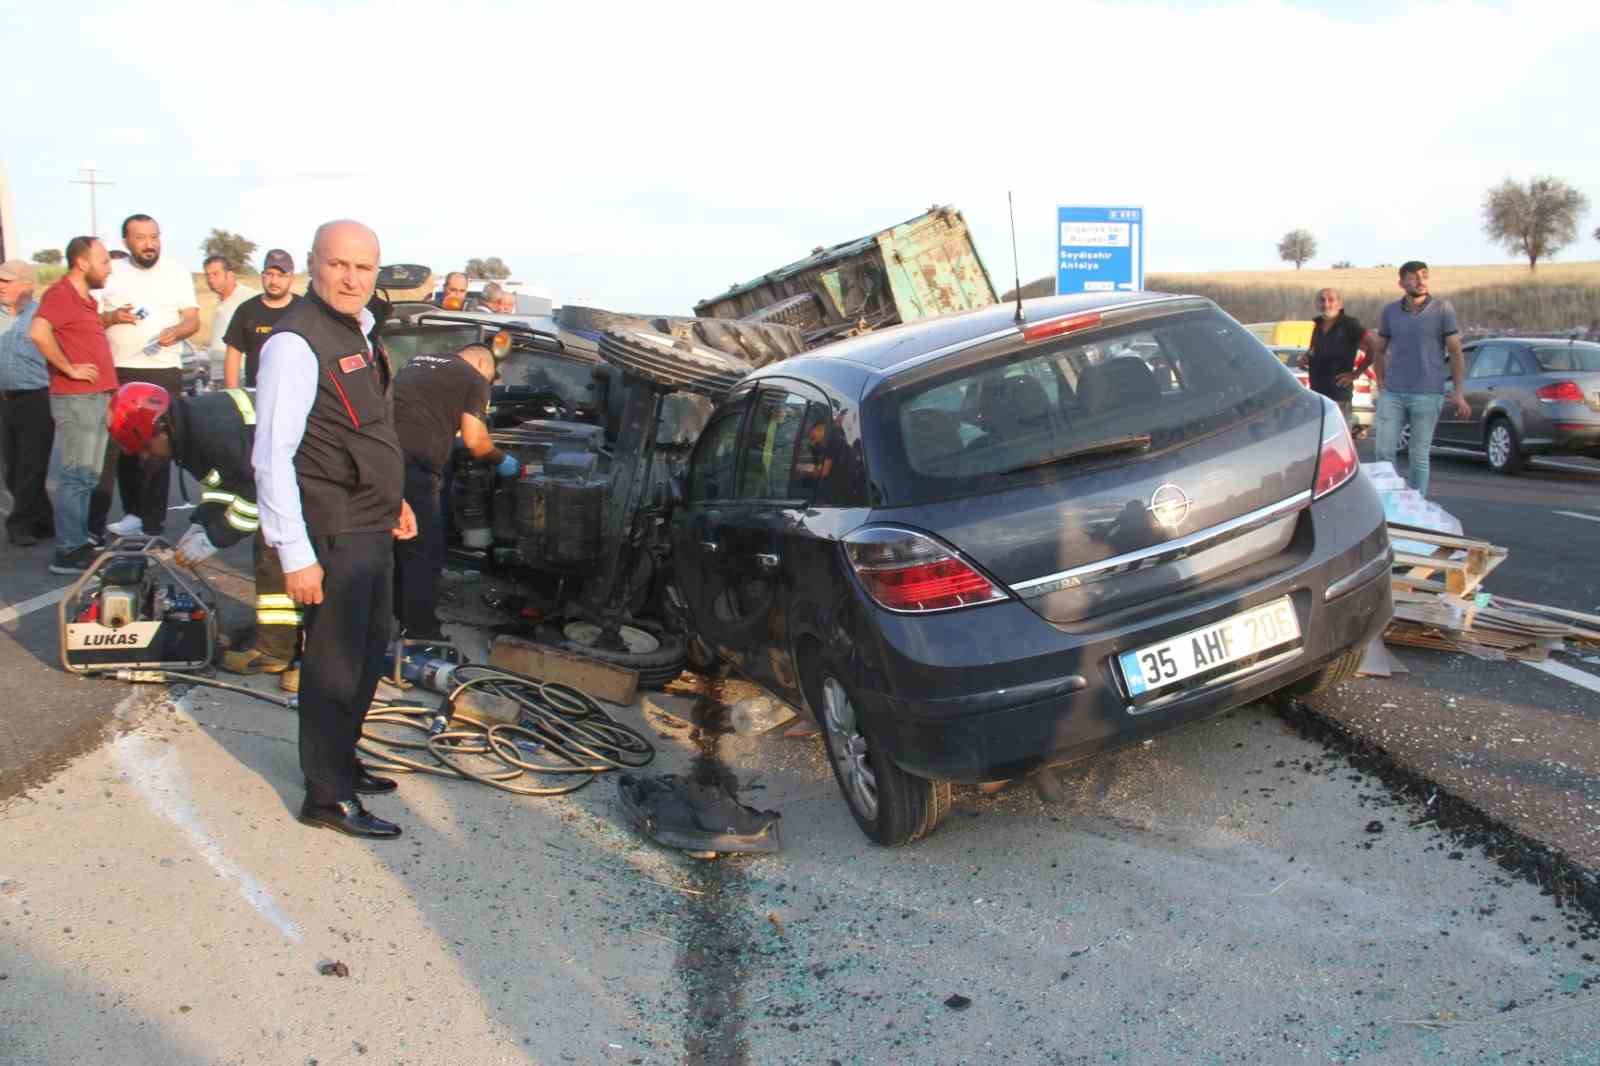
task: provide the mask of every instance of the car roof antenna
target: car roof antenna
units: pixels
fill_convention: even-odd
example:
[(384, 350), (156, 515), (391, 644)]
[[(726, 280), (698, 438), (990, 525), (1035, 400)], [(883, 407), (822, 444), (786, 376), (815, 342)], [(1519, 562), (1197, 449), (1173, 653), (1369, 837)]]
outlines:
[(1014, 275), (1016, 279), (1016, 299), (1017, 305), (1014, 320), (1019, 326), (1025, 321), (1022, 302), (1022, 288), (1020, 280), (1020, 266), (1017, 251), (1014, 204), (1011, 190), (1008, 190), (1008, 209), (1010, 216), (1011, 234), (1013, 247), (1014, 269)]

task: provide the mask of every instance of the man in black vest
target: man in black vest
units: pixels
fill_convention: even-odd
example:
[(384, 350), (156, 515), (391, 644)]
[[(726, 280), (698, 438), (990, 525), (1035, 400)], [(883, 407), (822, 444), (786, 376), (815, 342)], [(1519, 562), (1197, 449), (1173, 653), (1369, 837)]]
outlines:
[(367, 305), (374, 292), (380, 253), (377, 235), (360, 223), (336, 220), (318, 228), (309, 258), (310, 292), (283, 315), (261, 353), (257, 400), (258, 424), (253, 456), (263, 534), (280, 555), (289, 596), (304, 608), (305, 643), (300, 680), (299, 754), (307, 789), (299, 820), (358, 836), (392, 839), (400, 828), (367, 812), (356, 795), (393, 792), (395, 782), (370, 775), (356, 758), (355, 745), (382, 671), (392, 620), (392, 541), (416, 535), (415, 517), (402, 497), (405, 464), (393, 426), (388, 359), (369, 337), (376, 327)]

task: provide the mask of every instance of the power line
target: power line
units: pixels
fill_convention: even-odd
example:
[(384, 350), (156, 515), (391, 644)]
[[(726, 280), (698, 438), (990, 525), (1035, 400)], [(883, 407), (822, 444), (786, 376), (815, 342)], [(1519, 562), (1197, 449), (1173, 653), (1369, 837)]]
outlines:
[(97, 179), (98, 169), (93, 167), (83, 167), (79, 169), (88, 175), (88, 179), (71, 179), (68, 183), (87, 185), (89, 189), (90, 198), (91, 220), (90, 235), (98, 238), (96, 191), (98, 187), (108, 187), (113, 186), (117, 183)]

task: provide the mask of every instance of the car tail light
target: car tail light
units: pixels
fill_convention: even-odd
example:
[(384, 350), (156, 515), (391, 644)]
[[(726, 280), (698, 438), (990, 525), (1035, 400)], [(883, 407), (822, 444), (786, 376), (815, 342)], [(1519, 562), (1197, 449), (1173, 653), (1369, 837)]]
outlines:
[(1359, 468), (1359, 461), (1354, 443), (1342, 413), (1331, 401), (1325, 401), (1325, 415), (1324, 424), (1333, 426), (1332, 430), (1323, 437), (1319, 455), (1315, 479), (1313, 498), (1319, 498), (1335, 490), (1351, 479)]
[(1099, 326), (1102, 321), (1100, 312), (1089, 312), (1045, 320), (1024, 326), (1023, 333), (1025, 341), (1031, 342), (1047, 338), (1059, 336), (1080, 330)]
[(1003, 600), (1008, 595), (956, 553), (927, 535), (890, 527), (871, 527), (854, 532), (845, 538), (845, 551), (852, 567), (868, 594), (881, 606), (899, 612), (928, 612)]
[(1535, 394), (1543, 402), (1570, 402), (1583, 403), (1585, 398), (1580, 386), (1574, 381), (1563, 381), (1538, 388)]

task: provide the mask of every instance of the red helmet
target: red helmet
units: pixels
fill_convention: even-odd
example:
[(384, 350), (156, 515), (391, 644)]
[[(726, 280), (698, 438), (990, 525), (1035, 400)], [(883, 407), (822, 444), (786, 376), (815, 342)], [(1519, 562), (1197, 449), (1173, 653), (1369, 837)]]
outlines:
[(110, 436), (123, 451), (130, 455), (137, 455), (157, 433), (157, 425), (170, 407), (170, 396), (163, 387), (144, 382), (133, 382), (119, 387), (112, 400), (108, 412), (107, 422)]

